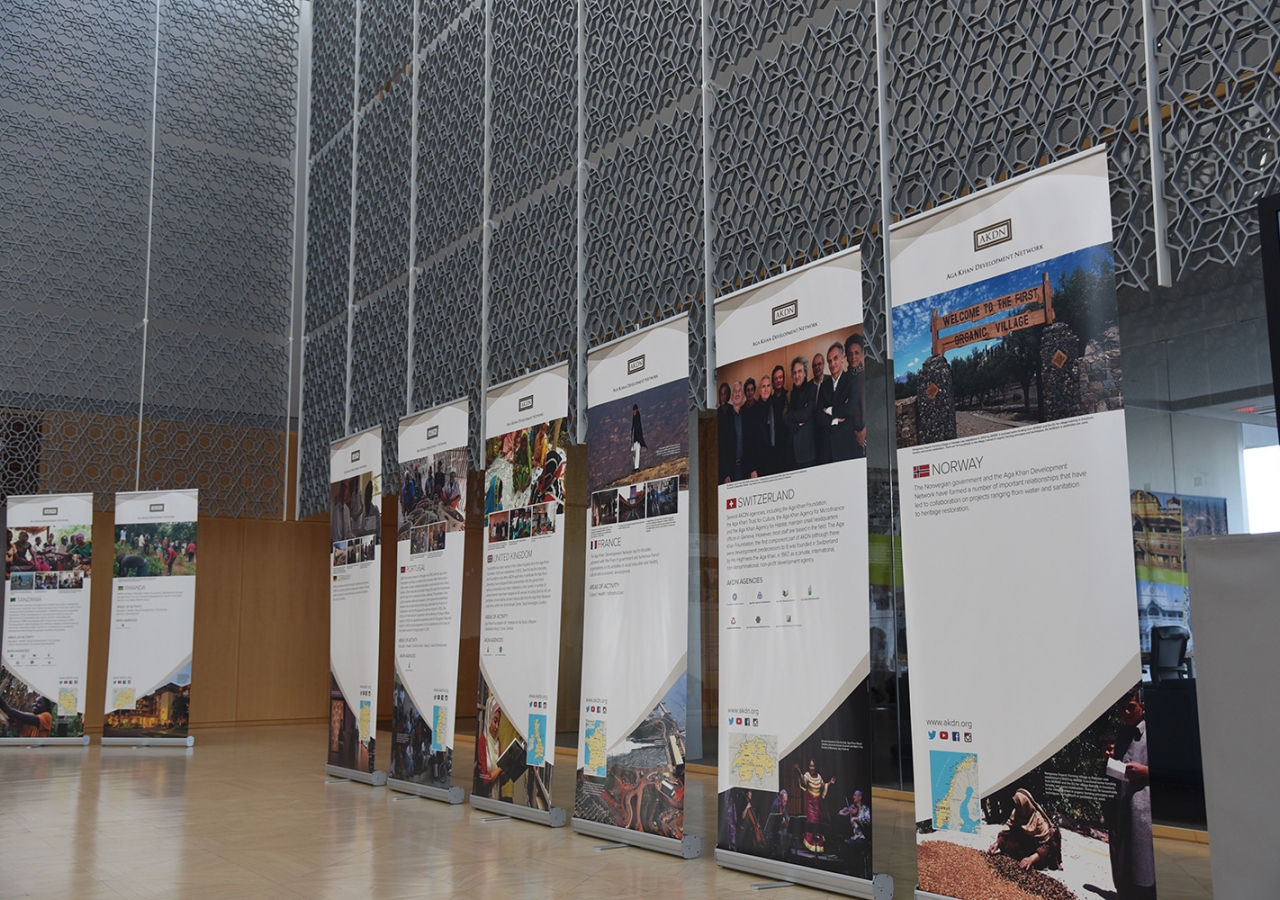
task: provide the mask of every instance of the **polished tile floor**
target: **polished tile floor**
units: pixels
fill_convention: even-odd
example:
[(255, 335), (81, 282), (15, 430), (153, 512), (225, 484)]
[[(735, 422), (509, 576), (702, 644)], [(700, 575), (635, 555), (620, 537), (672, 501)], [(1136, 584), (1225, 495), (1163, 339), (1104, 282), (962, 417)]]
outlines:
[[(798, 900), (824, 896), (804, 888), (752, 891), (762, 878), (720, 869), (714, 864), (714, 778), (702, 774), (689, 776), (687, 830), (703, 836), (703, 858), (687, 861), (640, 849), (597, 851), (601, 840), (514, 820), (485, 823), (468, 805), (454, 807), (355, 783), (325, 784), (324, 725), (201, 730), (194, 750), (111, 748), (0, 748), (0, 898), (288, 898), (375, 898), (457, 898), (632, 897), (726, 897)], [(894, 875), (898, 898), (910, 898), (915, 876), (911, 811), (906, 803), (876, 799), (875, 868)], [(1161, 900), (1211, 898), (1207, 846), (1158, 840), (1157, 859)], [(572, 777), (556, 780), (555, 802), (571, 808)], [(561, 757), (567, 776), (571, 757)]]

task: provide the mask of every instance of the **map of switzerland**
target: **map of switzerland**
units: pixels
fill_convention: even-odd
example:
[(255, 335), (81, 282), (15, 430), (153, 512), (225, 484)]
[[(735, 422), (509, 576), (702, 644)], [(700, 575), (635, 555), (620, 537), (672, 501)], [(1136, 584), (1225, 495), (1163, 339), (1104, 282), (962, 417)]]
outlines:
[(978, 776), (978, 762), (976, 754), (957, 752), (930, 750), (930, 764), (933, 810), (933, 825), (936, 830), (949, 830), (967, 833), (977, 833), (982, 818)]
[(729, 768), (729, 786), (777, 792), (779, 783), (777, 737), (772, 735), (729, 733), (727, 737), (728, 743), (728, 755), (731, 760)]
[(587, 720), (584, 729), (585, 734), (583, 767), (586, 774), (598, 777), (606, 777), (607, 773), (606, 754), (606, 730), (604, 720)]

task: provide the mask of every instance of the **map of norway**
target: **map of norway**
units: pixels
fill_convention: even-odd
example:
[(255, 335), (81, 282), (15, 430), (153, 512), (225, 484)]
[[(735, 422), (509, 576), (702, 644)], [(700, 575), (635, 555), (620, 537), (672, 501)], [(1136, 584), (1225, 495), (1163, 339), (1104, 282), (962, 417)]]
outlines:
[(930, 750), (930, 762), (933, 810), (933, 826), (935, 830), (951, 830), (966, 833), (977, 833), (982, 820), (978, 775), (978, 762), (976, 754), (957, 752)]
[(731, 760), (728, 779), (730, 787), (736, 787), (777, 792), (779, 783), (777, 737), (772, 735), (739, 734), (731, 733), (727, 735), (729, 756)]

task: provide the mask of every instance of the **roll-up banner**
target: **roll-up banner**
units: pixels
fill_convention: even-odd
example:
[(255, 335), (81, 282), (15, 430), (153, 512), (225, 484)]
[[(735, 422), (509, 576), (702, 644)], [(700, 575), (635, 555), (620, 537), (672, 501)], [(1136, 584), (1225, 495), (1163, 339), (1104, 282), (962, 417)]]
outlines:
[(388, 787), (457, 804), (464, 800), (464, 789), (452, 786), (460, 629), (466, 532), (469, 406), (466, 399), (401, 419), (399, 426), (397, 489), (397, 580), (392, 735)]
[(682, 316), (591, 351), (588, 357), (588, 514), (579, 751), (573, 826), (576, 830), (691, 858), (699, 854), (699, 839), (684, 832), (684, 807), (688, 642), (689, 472), (688, 317)]
[(385, 784), (386, 772), (377, 768), (375, 759), (381, 574), (380, 565), (382, 471), (382, 439), (380, 426), (331, 443), (330, 485), (331, 501), (330, 692), (327, 773), (375, 785)]
[(7, 534), (6, 577), (0, 624), (0, 745), (88, 744), (83, 723), (88, 658), (93, 506), (93, 494), (9, 496), (6, 517)]
[(102, 744), (192, 746), (195, 739), (188, 732), (192, 677), (192, 654), (196, 585), (198, 497), (197, 490), (118, 493), (115, 502), (113, 581), (103, 736)]
[(896, 405), (907, 626), (911, 641), (911, 695), (920, 896), (984, 900), (995, 895), (1155, 897), (1151, 814), (1134, 574), (1107, 158), (1100, 147), (895, 226), (891, 242)]
[(723, 298), (716, 303), (720, 629), (719, 834), (716, 857), (719, 864), (845, 893), (871, 895), (869, 632), (866, 425), (860, 255), (853, 249)]
[(486, 399), (484, 502), (485, 506), (476, 755), (471, 803), (478, 808), (558, 827), (566, 823), (565, 810), (551, 806), (551, 783), (554, 766), (565, 525), (564, 483), (568, 442), (568, 366), (561, 364), (489, 389)]

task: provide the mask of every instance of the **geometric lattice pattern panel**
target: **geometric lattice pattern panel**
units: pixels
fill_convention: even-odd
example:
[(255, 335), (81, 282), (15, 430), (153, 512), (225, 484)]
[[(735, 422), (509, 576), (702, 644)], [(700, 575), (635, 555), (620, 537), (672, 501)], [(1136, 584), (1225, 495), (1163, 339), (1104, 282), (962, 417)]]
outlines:
[(168, 320), (190, 327), (211, 325), (280, 336), (288, 331), (292, 280), (294, 175), (287, 163), (260, 162), (248, 157), (197, 149), (165, 140), (157, 148), (150, 310), (152, 319)]
[(701, 112), (676, 109), (672, 123), (658, 122), (650, 135), (640, 136), (594, 166), (587, 184), (588, 234), (587, 258), (588, 338), (594, 346), (684, 311), (703, 287)]
[(141, 317), (145, 272), (146, 222), (148, 195), (149, 147), (147, 137), (101, 126), (64, 122), (52, 116), (0, 109), (0, 295), (39, 305), (43, 310), (54, 307), (122, 314), (137, 322)]
[(310, 153), (314, 158), (339, 131), (351, 123), (355, 72), (356, 3), (351, 0), (313, 0), (310, 102)]
[(360, 67), (360, 107), (364, 107), (387, 85), (403, 76), (411, 62), (413, 33), (413, 0), (361, 0)]
[[(712, 0), (710, 21), (712, 70), (714, 78), (720, 79), (726, 69), (736, 66), (749, 55), (760, 52), (773, 40), (816, 15), (826, 4), (813, 0), (781, 0), (771, 3), (760, 3), (753, 0)], [(863, 37), (867, 44), (874, 48), (874, 30)]]
[(364, 298), (407, 272), (408, 263), (410, 194), (407, 188), (411, 172), (411, 83), (406, 78), (378, 97), (363, 114), (359, 129), (355, 277), (355, 298)]
[(701, 73), (700, 36), (700, 4), (694, 0), (653, 0), (622, 4), (601, 0), (587, 0), (586, 16), (587, 153), (593, 154), (616, 137), (628, 133), (655, 113), (697, 89)]
[(348, 304), (350, 271), (352, 138), (348, 132), (334, 142), (318, 158), (314, 156), (310, 162), (308, 194), (306, 285), (306, 330), (309, 332), (344, 312)]
[(154, 3), (98, 0), (8, 0), (0, 22), (0, 97), (18, 104), (66, 113), (84, 119), (112, 123), (140, 130), (149, 128), (155, 43)]
[(459, 20), (457, 28), (426, 50), (420, 63), (418, 172), (417, 237), (417, 259), (419, 264), (479, 226), (483, 208), (484, 74), (483, 13), (473, 7)]
[(306, 338), (303, 371), (304, 384), (301, 431), (299, 500), (303, 517), (328, 510), (329, 446), (331, 441), (343, 435), (346, 383), (347, 323), (344, 317), (328, 323)]
[(414, 376), (414, 409), (426, 409), (456, 400), (465, 394), (470, 399), (472, 468), (483, 469), (484, 463), (480, 457), (479, 414), (481, 409), (480, 382), (482, 246), (479, 238), (459, 245), (428, 264), (416, 283), (415, 299)]
[(398, 445), (396, 438), (398, 421), (405, 413), (406, 359), (408, 335), (407, 288), (402, 286), (386, 292), (356, 310), (353, 325), (351, 399), (351, 433), (380, 425), (383, 429), (383, 475), (389, 478), (396, 472)]
[(1236, 265), (1246, 252), (1257, 252), (1255, 201), (1280, 187), (1280, 2), (1256, 0), (1181, 0), (1162, 9), (1168, 20), (1160, 39), (1166, 73), (1160, 100), (1169, 105), (1170, 117), (1165, 127), (1166, 195), (1171, 210), (1169, 242), (1175, 257), (1175, 276), (1185, 278), (1191, 269), (1214, 263)]
[(290, 0), (164, 0), (161, 9), (158, 127), (165, 134), (289, 160), (295, 147), (297, 88), (296, 70), (298, 5)]
[(713, 116), (714, 201), (717, 242), (715, 281), (721, 294), (860, 242), (860, 232), (871, 223), (878, 182), (878, 167), (875, 81), (872, 2), (857, 2), (847, 6), (831, 5), (821, 10), (796, 41), (779, 38), (749, 65), (744, 62), (719, 92)]
[(1153, 274), (1147, 265), (1149, 191), (1142, 190), (1148, 150), (1144, 136), (1130, 130), (1130, 124), (1146, 116), (1140, 5), (1101, 0), (1048, 4), (1028, 0), (984, 6), (981, 12), (967, 13), (949, 0), (929, 0), (919, 5), (890, 7), (894, 71), (889, 92), (895, 152), (892, 169), (897, 180), (892, 210), (896, 216), (909, 215), (1105, 140), (1110, 146), (1117, 275), (1122, 282), (1146, 284)]
[(446, 30), (452, 22), (466, 10), (482, 14), (484, 0), (419, 0), (420, 34), (420, 48), (425, 48)]
[(497, 383), (567, 359), (576, 341), (576, 191), (567, 185), (555, 185), (536, 202), (510, 216), (494, 228), (490, 261), (490, 383)]
[(493, 0), (493, 76), (491, 206), (496, 216), (574, 166), (577, 139), (576, 106), (577, 101), (576, 14), (574, 5), (560, 0)]

